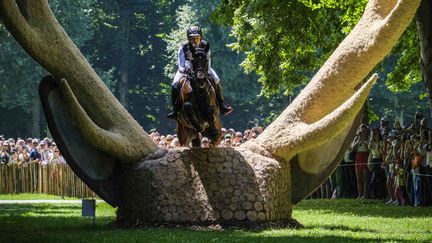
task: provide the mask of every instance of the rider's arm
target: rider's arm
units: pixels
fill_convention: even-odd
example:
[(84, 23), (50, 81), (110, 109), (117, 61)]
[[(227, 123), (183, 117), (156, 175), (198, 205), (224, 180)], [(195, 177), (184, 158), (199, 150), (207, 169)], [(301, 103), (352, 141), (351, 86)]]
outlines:
[(207, 54), (208, 62), (208, 67), (209, 73), (211, 69), (212, 71), (211, 64), (211, 50), (209, 50)]
[(179, 48), (178, 57), (178, 68), (179, 72), (183, 73), (185, 72), (186, 64), (185, 56), (184, 51), (182, 47)]

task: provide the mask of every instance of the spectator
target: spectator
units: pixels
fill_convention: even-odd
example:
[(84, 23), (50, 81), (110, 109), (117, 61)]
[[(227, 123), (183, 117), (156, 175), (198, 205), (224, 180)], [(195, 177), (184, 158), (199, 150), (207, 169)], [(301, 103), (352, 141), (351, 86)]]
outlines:
[(412, 162), (413, 184), (413, 193), (412, 191), (413, 198), (413, 202), (414, 206), (420, 206), (421, 204), (421, 194), (420, 175), (419, 177), (420, 171), (420, 166), (421, 166), (423, 162), (423, 158), (420, 147), (421, 147), (419, 135), (415, 135), (412, 142), (413, 146), (413, 157), (414, 157)]
[(409, 204), (414, 205), (413, 196), (412, 194), (413, 190), (413, 178), (412, 173), (410, 173), (412, 169), (412, 165), (411, 161), (412, 161), (414, 156), (413, 151), (413, 140), (412, 138), (416, 135), (410, 135), (413, 131), (411, 128), (407, 130), (406, 129), (406, 134), (403, 135), (402, 140), (401, 158), (403, 163), (403, 168), (405, 173), (404, 176), (406, 190), (408, 195), (407, 200)]
[(365, 198), (367, 196), (368, 182), (369, 171), (367, 167), (368, 155), (369, 157), (368, 143), (369, 137), (368, 132), (368, 128), (366, 124), (362, 124), (359, 129), (355, 138), (353, 142), (352, 147), (356, 151), (355, 160), (355, 167), (357, 180), (357, 184), (358, 198), (361, 199)]
[(3, 142), (1, 147), (0, 148), (0, 164), (8, 164), (11, 156), (9, 151), (8, 150), (8, 142)]
[(41, 150), (39, 146), (39, 142), (38, 139), (33, 139), (32, 142), (30, 149), (30, 163), (39, 163), (41, 158)]
[(201, 144), (202, 148), (210, 148), (209, 141), (209, 139), (205, 137), (203, 137), (201, 141)]
[(405, 172), (399, 160), (399, 162), (395, 163), (395, 175), (396, 173), (395, 180), (395, 196), (397, 200), (397, 205), (403, 206), (407, 205), (408, 199), (408, 197), (405, 186), (405, 180), (404, 176)]
[(180, 147), (180, 143), (178, 139), (179, 138), (174, 138), (171, 144), (172, 149), (173, 148), (176, 148)]
[(18, 147), (18, 153), (17, 162), (18, 166), (21, 166), (29, 162), (29, 153), (27, 151), (25, 146), (22, 146)]
[(159, 148), (166, 149), (167, 147), (166, 141), (164, 140), (160, 140), (159, 144), (158, 145)]
[(240, 132), (236, 132), (232, 141), (233, 146), (236, 147), (240, 146), (242, 142), (243, 136), (244, 135)]
[(64, 158), (61, 154), (58, 148), (54, 146), (53, 155), (49, 163), (52, 164), (66, 164), (66, 162)]
[(340, 189), (337, 189), (337, 198), (353, 198), (358, 196), (356, 178), (354, 163), (355, 161), (355, 151), (350, 147), (344, 152), (344, 158), (337, 170), (341, 169), (340, 173), (340, 179), (337, 171), (337, 175), (336, 173), (337, 187)]
[(383, 168), (383, 150), (384, 144), (381, 135), (381, 133), (378, 128), (374, 128), (372, 131), (370, 140), (368, 145), (368, 149), (370, 150), (371, 161), (370, 165), (371, 175), (369, 190), (370, 194), (372, 198), (385, 198), (386, 194), (385, 189), (384, 191), (386, 180), (385, 176), (385, 172)]
[(421, 204), (423, 206), (431, 206), (432, 204), (432, 200), (431, 195), (432, 190), (429, 179), (429, 171), (430, 167), (432, 164), (432, 130), (429, 130), (428, 135), (428, 140), (422, 146), (423, 161), (419, 167), (419, 174), (424, 176), (420, 176)]
[(47, 165), (50, 161), (52, 157), (52, 154), (48, 147), (48, 145), (45, 139), (41, 141), (40, 146), (40, 163), (43, 165)]
[(174, 138), (172, 135), (167, 135), (166, 138), (167, 149), (172, 149), (173, 147), (172, 148), (171, 144)]
[(394, 193), (395, 191), (395, 176), (394, 163), (399, 161), (400, 159), (400, 152), (401, 144), (399, 140), (398, 141), (397, 131), (393, 130), (389, 135), (386, 146), (386, 155), (385, 164), (387, 181), (386, 186), (387, 184), (387, 190), (390, 200), (386, 203), (396, 205), (397, 201)]

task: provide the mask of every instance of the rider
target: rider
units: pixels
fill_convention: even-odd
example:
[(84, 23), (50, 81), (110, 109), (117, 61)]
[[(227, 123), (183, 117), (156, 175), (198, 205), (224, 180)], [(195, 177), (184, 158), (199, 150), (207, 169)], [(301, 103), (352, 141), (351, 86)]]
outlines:
[(211, 67), (211, 55), (210, 46), (208, 42), (202, 40), (202, 32), (200, 26), (192, 26), (187, 29), (187, 35), (188, 41), (182, 44), (183, 45), (179, 48), (178, 59), (178, 70), (174, 78), (172, 85), (171, 97), (172, 101), (173, 111), (167, 115), (168, 118), (173, 119), (177, 119), (178, 113), (181, 109), (179, 100), (181, 85), (180, 81), (183, 76), (187, 75), (191, 67), (192, 52), (195, 48), (199, 47), (203, 49), (207, 52), (208, 62), (208, 70), (209, 74), (214, 81), (215, 85), (216, 98), (222, 114), (227, 115), (233, 111), (232, 107), (224, 103), (223, 93), (219, 78), (215, 71)]

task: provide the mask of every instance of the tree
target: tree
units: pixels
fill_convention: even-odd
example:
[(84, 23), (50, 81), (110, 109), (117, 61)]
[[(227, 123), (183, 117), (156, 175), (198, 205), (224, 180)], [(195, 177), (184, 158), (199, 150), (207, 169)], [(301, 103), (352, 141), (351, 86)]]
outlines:
[(96, 67), (112, 74), (115, 81), (114, 93), (128, 110), (141, 125), (148, 129), (157, 128), (165, 132), (172, 131), (174, 127), (165, 118), (166, 110), (168, 103), (166, 88), (169, 82), (164, 75), (164, 69), (167, 60), (163, 58), (167, 44), (159, 37), (171, 29), (176, 8), (179, 4), (180, 0), (160, 1), (136, 1), (99, 0), (93, 5), (92, 24), (94, 31), (94, 36), (84, 49), (93, 54), (90, 59), (92, 64)]
[(432, 117), (432, 1), (422, 0), (421, 4), (416, 16), (417, 26), (419, 34), (421, 55), (420, 56), (420, 64), (424, 81), (428, 92), (431, 112), (430, 114)]

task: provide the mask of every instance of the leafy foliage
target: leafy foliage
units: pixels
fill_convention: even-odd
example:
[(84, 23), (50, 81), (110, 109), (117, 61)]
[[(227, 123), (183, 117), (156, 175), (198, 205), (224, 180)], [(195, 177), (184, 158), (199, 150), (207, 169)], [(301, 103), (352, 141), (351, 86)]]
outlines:
[(225, 0), (215, 14), (221, 23), (233, 25), (232, 35), (237, 40), (229, 46), (236, 51), (245, 53), (246, 57), (242, 65), (248, 73), (254, 72), (261, 76), (259, 80), (263, 87), (263, 94), (268, 96), (283, 91), (288, 95), (297, 87), (307, 82), (344, 36), (340, 31), (341, 16), (339, 12), (329, 8), (321, 8), (307, 1), (278, 1), (274, 0), (254, 1), (233, 1)]
[[(368, 0), (357, 1), (353, 0), (340, 1), (334, 0), (298, 0), (287, 3), (283, 1), (271, 0), (258, 1), (246, 0), (223, 0), (215, 14), (219, 22), (233, 27), (232, 34), (235, 38), (235, 42), (229, 46), (235, 50), (247, 54), (243, 64), (247, 72), (256, 72), (260, 77), (260, 81), (263, 85), (263, 94), (270, 95), (277, 94), (279, 90), (286, 90), (287, 93), (307, 82), (316, 70), (340, 42), (344, 36), (349, 33), (361, 17)], [(419, 63), (420, 50), (418, 36), (416, 27), (414, 22), (402, 37), (398, 45), (383, 63), (375, 69), (382, 77), (372, 92), (370, 99), (371, 113), (379, 116), (386, 115), (400, 117), (407, 114), (410, 118), (416, 110), (426, 110), (427, 104), (423, 98), (424, 90), (418, 84), (422, 79)]]

